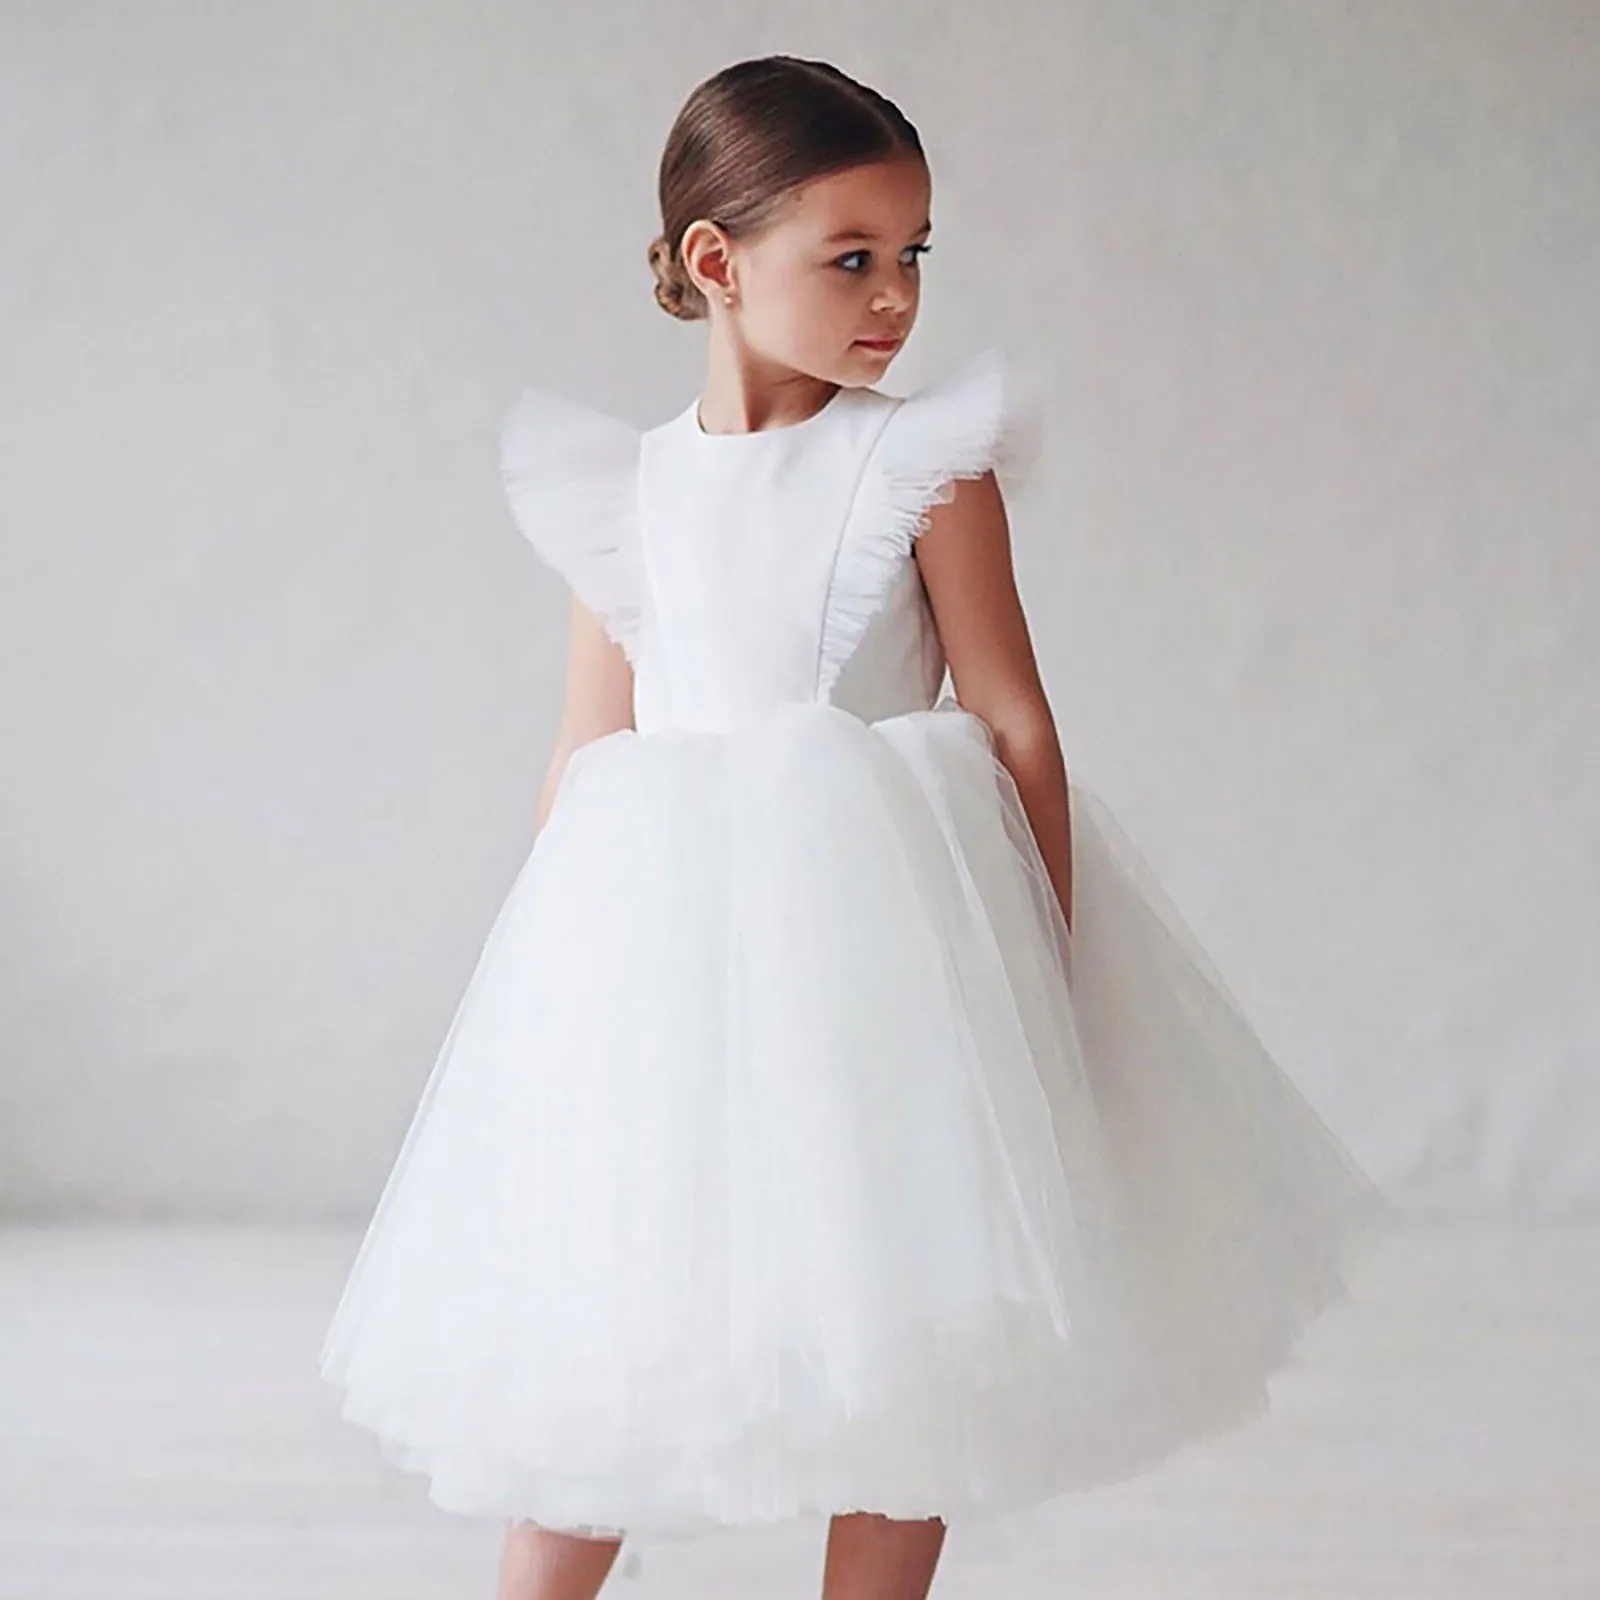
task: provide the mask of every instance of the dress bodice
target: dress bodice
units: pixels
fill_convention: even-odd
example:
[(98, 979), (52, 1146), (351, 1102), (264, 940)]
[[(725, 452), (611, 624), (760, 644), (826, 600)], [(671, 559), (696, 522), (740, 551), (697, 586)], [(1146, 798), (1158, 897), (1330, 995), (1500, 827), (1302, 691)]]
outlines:
[(1038, 446), (1038, 397), (998, 347), (990, 347), (948, 376), (901, 400), (869, 388), (840, 388), (821, 410), (798, 424), (741, 434), (709, 434), (700, 426), (698, 397), (670, 420), (643, 431), (585, 406), (532, 388), (520, 394), (502, 432), (501, 468), (517, 525), (621, 646), (634, 668), (635, 728), (727, 729), (779, 705), (824, 700), (869, 720), (933, 705), (945, 676), (945, 659), (912, 549), (932, 504), (951, 498), (953, 480), (995, 469), (1008, 489), (1021, 482)]

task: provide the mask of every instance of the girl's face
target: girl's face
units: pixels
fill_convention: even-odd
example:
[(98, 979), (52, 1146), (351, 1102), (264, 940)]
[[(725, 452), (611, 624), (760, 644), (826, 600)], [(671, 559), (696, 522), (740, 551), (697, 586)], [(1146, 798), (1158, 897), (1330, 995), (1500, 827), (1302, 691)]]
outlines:
[[(843, 386), (869, 385), (880, 378), (912, 329), (920, 302), (920, 262), (930, 231), (931, 178), (922, 159), (907, 157), (855, 167), (808, 182), (787, 197), (777, 216), (758, 237), (730, 245), (725, 269), (736, 301), (728, 307), (717, 292), (711, 298), (712, 317), (726, 320), (735, 338), (760, 359)], [(894, 341), (878, 350), (861, 341)]]

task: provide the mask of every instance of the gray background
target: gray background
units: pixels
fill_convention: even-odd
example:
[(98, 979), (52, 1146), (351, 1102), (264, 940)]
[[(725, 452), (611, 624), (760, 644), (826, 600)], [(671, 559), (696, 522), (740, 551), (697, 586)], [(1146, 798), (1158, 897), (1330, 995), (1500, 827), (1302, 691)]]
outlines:
[(1375, 1175), (1418, 1212), (1553, 1217), (1600, 1211), (1598, 600), (1600, 593), (1600, 7), (1555, 3), (804, 5), (283, 4), (189, 4), (0, 4), (0, 732), (0, 1207), (6, 1214), (292, 1221), (358, 1219), (374, 1201), (494, 912), (526, 850), (560, 694), (566, 596), (511, 528), (494, 465), (495, 432), (517, 386), (536, 382), (650, 425), (687, 404), (701, 377), (704, 330), (668, 319), (650, 298), (655, 165), (672, 117), (693, 84), (745, 54), (823, 55), (897, 99), (922, 131), (934, 172), (934, 232), (918, 335), (881, 386), (902, 393), (991, 338), (1027, 342), (1050, 364), (1057, 392), (1042, 479), (1015, 519), (1019, 572), (1070, 766), (1114, 805), (1295, 1078)]

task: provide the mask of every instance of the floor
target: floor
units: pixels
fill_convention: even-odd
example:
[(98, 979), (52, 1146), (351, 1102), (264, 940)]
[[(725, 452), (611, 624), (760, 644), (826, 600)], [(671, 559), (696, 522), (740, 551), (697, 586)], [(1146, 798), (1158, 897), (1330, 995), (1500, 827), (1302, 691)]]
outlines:
[[(1310, 1597), (1488, 1600), (1600, 1597), (1600, 1231), (1417, 1226), (1387, 1240), (1362, 1268), (1351, 1299), (1326, 1316), (1302, 1343), (1299, 1364), (1277, 1380), (1271, 1419), (1187, 1452), (1135, 1483), (1054, 1502), (982, 1532), (953, 1525), (933, 1593), (937, 1600), (1207, 1600)], [(359, 1235), (327, 1231), (11, 1227), (0, 1231), (0, 1598), (35, 1600), (490, 1600), (500, 1532), (493, 1523), (447, 1516), (428, 1503), (421, 1482), (382, 1462), (371, 1439), (338, 1418), (335, 1398), (313, 1372), (321, 1334)], [(822, 1523), (647, 1547), (639, 1576), (612, 1575), (605, 1592), (625, 1600), (816, 1596)]]

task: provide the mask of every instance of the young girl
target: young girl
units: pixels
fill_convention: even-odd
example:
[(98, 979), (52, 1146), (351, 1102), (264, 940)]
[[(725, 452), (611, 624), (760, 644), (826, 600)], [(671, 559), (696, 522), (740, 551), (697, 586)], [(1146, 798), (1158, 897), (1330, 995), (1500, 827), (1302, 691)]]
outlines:
[(321, 1361), (345, 1408), (450, 1511), (508, 1519), (500, 1600), (581, 1600), (601, 1585), (621, 1541), (827, 1514), (824, 1595), (909, 1600), (927, 1593), (948, 1519), (994, 1513), (1139, 1472), (1180, 1446), (1258, 1415), (1300, 1329), (1340, 1291), (1347, 1263), (1388, 1207), (1271, 1059), (1100, 800), (1068, 779), (1013, 578), (1003, 491), (1021, 480), (1039, 433), (1038, 406), (1014, 363), (991, 347), (904, 400), (875, 388), (915, 325), (930, 230), (930, 176), (915, 129), (893, 104), (824, 63), (775, 56), (734, 65), (698, 87), (678, 116), (661, 163), (656, 299), (673, 316), (709, 324), (705, 385), (674, 417), (646, 431), (538, 389), (519, 397), (502, 436), (504, 477), (517, 525), (574, 592), (565, 708), (530, 851), (489, 934), (335, 1313)]

